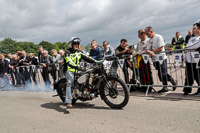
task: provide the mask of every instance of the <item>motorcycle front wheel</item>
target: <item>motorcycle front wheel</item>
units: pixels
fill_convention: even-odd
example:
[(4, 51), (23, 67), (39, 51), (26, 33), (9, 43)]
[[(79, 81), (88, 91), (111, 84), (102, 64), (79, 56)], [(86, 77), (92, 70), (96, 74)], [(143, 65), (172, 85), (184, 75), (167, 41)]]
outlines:
[(112, 108), (117, 109), (121, 109), (126, 106), (129, 100), (129, 96), (130, 96), (127, 85), (126, 85), (124, 81), (118, 77), (107, 77), (106, 80), (101, 81), (103, 82), (100, 87), (100, 93), (101, 97), (107, 105), (111, 107)]

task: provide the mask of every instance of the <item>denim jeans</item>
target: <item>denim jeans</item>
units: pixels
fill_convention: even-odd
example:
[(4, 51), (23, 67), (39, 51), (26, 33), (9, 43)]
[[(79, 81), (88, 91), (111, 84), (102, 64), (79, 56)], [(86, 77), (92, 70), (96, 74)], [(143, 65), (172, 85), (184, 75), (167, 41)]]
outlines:
[(158, 69), (158, 74), (159, 80), (164, 84), (162, 85), (167, 85), (168, 84), (167, 81), (173, 82), (175, 80), (171, 77), (172, 76), (168, 74), (167, 63), (167, 59), (165, 59), (162, 64), (161, 66), (159, 63), (160, 62), (153, 62), (153, 64), (156, 69), (157, 71)]
[(72, 103), (72, 90), (74, 83), (74, 73), (70, 72), (71, 71), (66, 71), (66, 74), (65, 75), (67, 80), (66, 91), (65, 103)]
[(0, 89), (2, 86), (5, 90), (6, 89), (9, 87), (9, 83), (7, 75), (2, 75), (4, 76), (0, 76)]

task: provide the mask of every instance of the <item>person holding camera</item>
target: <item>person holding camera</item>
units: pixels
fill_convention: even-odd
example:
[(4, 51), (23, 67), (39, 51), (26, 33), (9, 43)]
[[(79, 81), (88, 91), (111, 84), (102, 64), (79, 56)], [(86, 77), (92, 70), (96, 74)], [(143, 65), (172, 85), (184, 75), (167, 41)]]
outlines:
[[(118, 58), (119, 56), (119, 59), (126, 59), (124, 60), (123, 71), (124, 75), (126, 84), (127, 84), (131, 83), (129, 81), (129, 77), (128, 68), (130, 68), (133, 72), (133, 78), (134, 76), (135, 74), (134, 73), (133, 66), (131, 62), (129, 57), (132, 53), (132, 48), (130, 45), (129, 47), (126, 39), (121, 39), (120, 44), (115, 50), (115, 53)], [(133, 80), (133, 84), (135, 83), (134, 78)]]

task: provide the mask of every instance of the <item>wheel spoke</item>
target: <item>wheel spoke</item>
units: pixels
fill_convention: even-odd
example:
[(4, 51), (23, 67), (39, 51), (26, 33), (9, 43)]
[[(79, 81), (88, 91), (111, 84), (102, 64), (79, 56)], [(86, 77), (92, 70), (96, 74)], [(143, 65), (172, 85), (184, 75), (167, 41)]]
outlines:
[(125, 92), (122, 86), (119, 82), (114, 80), (109, 80), (111, 81), (108, 81), (104, 89), (104, 92), (106, 97), (111, 103), (116, 104), (120, 104), (124, 101), (125, 97)]

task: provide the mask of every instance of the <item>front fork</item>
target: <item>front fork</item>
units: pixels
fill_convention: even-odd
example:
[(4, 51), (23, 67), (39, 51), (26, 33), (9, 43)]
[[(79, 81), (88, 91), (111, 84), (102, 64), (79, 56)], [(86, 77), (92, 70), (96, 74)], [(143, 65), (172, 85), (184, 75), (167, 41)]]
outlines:
[(117, 96), (117, 90), (113, 88), (114, 83), (109, 82), (106, 78), (107, 77), (103, 76), (103, 82), (104, 82), (106, 87), (107, 87), (109, 91), (109, 95), (114, 98)]

